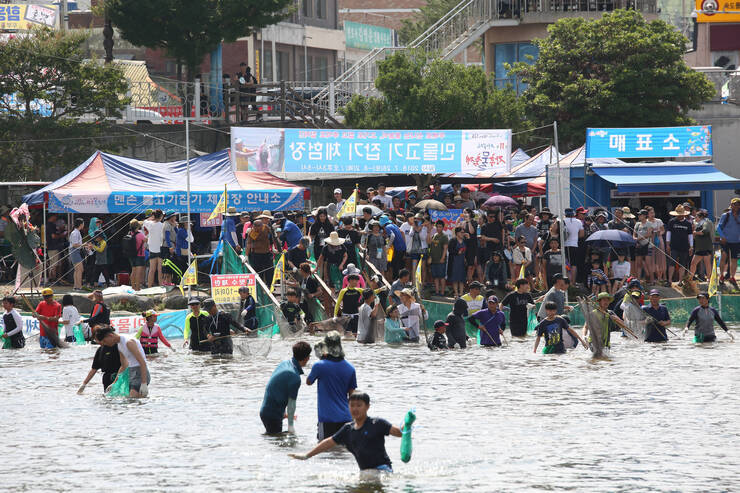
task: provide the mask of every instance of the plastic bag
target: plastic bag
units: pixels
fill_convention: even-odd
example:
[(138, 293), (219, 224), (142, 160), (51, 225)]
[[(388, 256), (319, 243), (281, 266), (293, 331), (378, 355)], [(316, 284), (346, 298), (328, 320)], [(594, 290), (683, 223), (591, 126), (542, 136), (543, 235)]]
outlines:
[(529, 311), (527, 327), (527, 334), (533, 334), (538, 324), (536, 313), (534, 309), (533, 309)]
[[(10, 338), (2, 338), (3, 343), (2, 344), (2, 349), (9, 349), (12, 347), (11, 340)], [(5, 333), (4, 328), (0, 327), (0, 336), (1, 336)]]
[(401, 460), (406, 464), (410, 461), (412, 453), (412, 426), (416, 419), (415, 414), (413, 410), (409, 410), (404, 417), (404, 424), (402, 432), (400, 451)]
[(75, 337), (77, 346), (78, 345), (85, 345), (86, 343), (85, 337), (83, 332), (82, 329), (81, 325), (76, 325), (73, 330), (73, 333)]
[(126, 368), (118, 377), (114, 384), (112, 384), (110, 388), (106, 394), (106, 396), (111, 397), (119, 397), (123, 396), (125, 397), (130, 395), (129, 382), (129, 368)]

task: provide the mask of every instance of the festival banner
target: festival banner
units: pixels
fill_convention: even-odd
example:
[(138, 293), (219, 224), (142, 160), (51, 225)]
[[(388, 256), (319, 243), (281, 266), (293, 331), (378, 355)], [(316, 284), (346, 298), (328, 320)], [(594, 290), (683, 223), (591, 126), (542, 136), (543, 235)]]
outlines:
[(6, 4), (0, 6), (0, 31), (17, 30), (29, 30), (33, 28), (42, 26), (50, 28), (56, 28), (58, 19), (57, 6), (50, 4)]
[(220, 215), (210, 220), (210, 214), (206, 213), (199, 213), (199, 223), (201, 227), (220, 227), (223, 221), (223, 217)]
[(359, 130), (349, 129), (335, 130), (231, 127), (231, 155), (235, 169), (239, 171), (260, 171), (294, 173), (409, 174), (466, 173), (506, 173), (510, 171), (511, 146), (512, 130)]
[(441, 219), (445, 224), (444, 230), (447, 235), (452, 237), (454, 234), (454, 230), (458, 222), (462, 217), (463, 213), (463, 209), (450, 209), (445, 211), (435, 210), (429, 210), (432, 227), (436, 221)]
[(635, 128), (587, 128), (586, 147), (586, 158), (667, 158), (690, 157), (712, 157), (712, 149), (711, 126), (669, 127)]
[(354, 48), (364, 50), (371, 50), (375, 48), (391, 47), (395, 46), (396, 37), (393, 29), (372, 25), (348, 21), (344, 21), (345, 44), (346, 48)]
[(256, 299), (256, 283), (255, 274), (250, 273), (248, 274), (233, 274), (211, 275), (211, 296), (217, 304), (230, 303), (235, 303), (239, 302), (240, 298), (238, 290), (242, 286), (247, 286), (252, 297)]

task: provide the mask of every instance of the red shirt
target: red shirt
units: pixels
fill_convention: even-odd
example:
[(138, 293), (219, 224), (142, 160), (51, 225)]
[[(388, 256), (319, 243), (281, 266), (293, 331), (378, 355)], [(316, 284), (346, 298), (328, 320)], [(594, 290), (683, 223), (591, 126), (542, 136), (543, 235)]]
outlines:
[(54, 321), (39, 320), (40, 324), (40, 337), (46, 337), (46, 330), (58, 330), (58, 321), (61, 316), (62, 307), (60, 303), (52, 300), (51, 302), (41, 301), (36, 308), (36, 312), (40, 315), (51, 317), (55, 317)]

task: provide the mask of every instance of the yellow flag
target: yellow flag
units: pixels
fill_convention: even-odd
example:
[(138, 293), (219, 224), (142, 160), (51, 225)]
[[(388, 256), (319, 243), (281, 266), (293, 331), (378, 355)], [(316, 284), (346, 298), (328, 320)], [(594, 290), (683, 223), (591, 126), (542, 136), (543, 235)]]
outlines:
[(356, 212), (357, 196), (357, 189), (355, 189), (353, 193), (345, 201), (341, 209), (337, 213), (336, 218), (339, 219), (344, 215), (349, 214), (353, 214)]
[(209, 221), (215, 218), (220, 214), (225, 214), (227, 211), (227, 191), (225, 185), (224, 190), (221, 196), (218, 203), (208, 219)]
[(280, 259), (275, 266), (274, 273), (270, 288), (270, 292), (272, 292), (277, 281), (280, 280), (283, 275), (285, 267), (285, 256), (286, 255), (282, 254)]
[(183, 274), (180, 281), (179, 288), (184, 297), (184, 287), (190, 285), (197, 285), (197, 259), (194, 259), (190, 266), (186, 270)]
[(523, 264), (520, 270), (518, 279), (522, 279), (525, 278), (526, 269), (524, 265)]
[(708, 287), (708, 293), (710, 297), (714, 296), (718, 291), (719, 287), (718, 278), (718, 268), (720, 261), (721, 256), (721, 252), (717, 251), (714, 256), (712, 264), (712, 270)]
[(419, 261), (418, 260), (417, 267), (415, 273), (415, 284), (417, 291), (421, 297), (422, 287), (422, 267), (424, 260), (423, 255)]

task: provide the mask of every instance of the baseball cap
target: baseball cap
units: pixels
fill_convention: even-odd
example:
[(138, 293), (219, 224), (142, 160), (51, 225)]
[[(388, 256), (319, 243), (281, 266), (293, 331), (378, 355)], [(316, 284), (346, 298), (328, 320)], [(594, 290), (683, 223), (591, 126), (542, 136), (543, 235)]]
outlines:
[(643, 294), (639, 291), (633, 291), (629, 294), (634, 297), (639, 297)]
[(216, 304), (214, 299), (212, 298), (207, 298), (203, 301), (202, 305), (204, 309), (208, 309)]
[(707, 299), (709, 299), (709, 297), (708, 293), (704, 292), (702, 292), (697, 295), (697, 299), (703, 297)]
[(200, 304), (200, 300), (197, 298), (190, 298), (188, 302), (188, 305), (191, 305)]
[(650, 289), (649, 295), (651, 296), (655, 295), (660, 296), (660, 291), (657, 289), (652, 289), (651, 291)]
[(335, 194), (339, 193), (340, 195), (342, 192), (341, 188), (335, 188), (333, 192)]
[(736, 197), (732, 199), (731, 198), (730, 204), (733, 204), (740, 203), (740, 197)]
[(582, 207), (578, 207), (575, 212), (578, 213), (588, 213), (589, 210), (586, 208)]
[(489, 297), (488, 296), (487, 303), (498, 303), (499, 301), (498, 297), (494, 295), (493, 295)]
[(448, 324), (441, 320), (438, 320), (434, 322), (434, 329), (436, 329), (440, 327), (447, 327), (448, 325)]
[(50, 288), (44, 288), (42, 291), (42, 296), (52, 296), (53, 294), (53, 290)]

